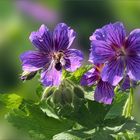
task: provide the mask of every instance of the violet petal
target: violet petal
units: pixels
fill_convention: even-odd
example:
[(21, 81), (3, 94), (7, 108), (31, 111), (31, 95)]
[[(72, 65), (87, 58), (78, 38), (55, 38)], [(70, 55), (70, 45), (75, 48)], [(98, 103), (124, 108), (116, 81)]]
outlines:
[(81, 81), (81, 85), (84, 86), (90, 86), (94, 84), (95, 84), (95, 83), (98, 79), (99, 78), (98, 74), (100, 74), (93, 68), (90, 70), (82, 76)]
[(108, 62), (108, 64), (106, 64), (102, 71), (101, 76), (103, 81), (107, 81), (114, 86), (115, 86), (122, 80), (124, 72), (124, 61), (120, 58), (118, 59), (113, 59)]
[(72, 29), (69, 27), (64, 23), (59, 23), (55, 28), (53, 34), (54, 41), (55, 45), (54, 44), (55, 48), (56, 51), (60, 50), (64, 50), (70, 47), (72, 43), (75, 38), (76, 34), (73, 29)]
[(107, 82), (103, 82), (105, 81), (100, 80), (97, 85), (97, 86), (95, 90), (94, 99), (99, 102), (102, 103), (107, 104), (111, 104), (114, 96), (114, 87), (110, 84)]
[(42, 68), (49, 63), (50, 59), (43, 53), (38, 51), (28, 51), (20, 55), (20, 58), (22, 62), (22, 67), (24, 71), (26, 71), (31, 72), (36, 71)]
[(57, 69), (55, 67), (52, 63), (52, 66), (51, 64), (49, 68), (44, 70), (41, 74), (41, 82), (42, 82), (44, 86), (59, 86), (61, 82), (61, 79), (62, 71), (55, 70)]
[(31, 33), (29, 38), (32, 43), (35, 47), (41, 51), (47, 52), (49, 53), (53, 48), (53, 41), (52, 32), (50, 31), (49, 30), (46, 26), (45, 28), (45, 25), (41, 25), (41, 26), (38, 31), (34, 32)]
[(68, 66), (67, 62), (65, 66), (66, 70), (73, 72), (74, 71), (81, 66), (82, 62), (84, 58), (83, 53), (80, 51), (76, 49), (70, 49), (66, 51), (65, 52), (65, 58), (69, 60), (69, 64)]
[(140, 29), (136, 29), (132, 31), (128, 37), (128, 39), (126, 41), (126, 46), (127, 50), (130, 55), (133, 53), (136, 54), (140, 54)]
[(115, 56), (115, 52), (112, 48), (107, 42), (103, 41), (98, 41), (96, 40), (92, 42), (91, 45), (91, 51), (89, 61), (95, 63), (95, 64), (102, 63), (103, 63), (111, 59)]
[(113, 45), (117, 47), (122, 47), (122, 44), (123, 46), (125, 40), (126, 34), (123, 24), (121, 22), (117, 22), (113, 24), (110, 24), (106, 25), (101, 28), (96, 30), (90, 38), (91, 41), (98, 40), (100, 40), (108, 42), (108, 43)]
[(135, 81), (140, 80), (140, 56), (136, 55), (135, 56), (133, 55), (131, 56), (129, 56), (126, 60), (127, 74), (129, 75), (130, 79), (134, 80)]

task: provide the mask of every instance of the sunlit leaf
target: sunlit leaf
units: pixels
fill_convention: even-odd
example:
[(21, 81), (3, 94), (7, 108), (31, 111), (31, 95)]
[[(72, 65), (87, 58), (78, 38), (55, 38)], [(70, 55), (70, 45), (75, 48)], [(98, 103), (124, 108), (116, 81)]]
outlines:
[(0, 105), (1, 103), (4, 107), (5, 108), (9, 110), (11, 109), (15, 109), (19, 107), (23, 99), (21, 99), (23, 98), (18, 95), (14, 94), (0, 94)]
[(67, 130), (71, 128), (72, 128), (73, 124), (71, 121), (65, 120), (59, 120), (49, 117), (43, 113), (40, 109), (38, 105), (25, 104), (26, 109), (22, 110), (23, 109), (16, 109), (8, 113), (6, 117), (9, 122), (10, 122), (16, 127), (23, 130), (24, 131), (30, 134), (30, 135), (38, 140), (42, 140), (51, 139), (54, 135)]
[(127, 93), (117, 93), (115, 96), (115, 98), (112, 105), (111, 106), (111, 107), (108, 113), (106, 114), (105, 119), (113, 119), (117, 117), (121, 117), (122, 115), (124, 106), (128, 97)]

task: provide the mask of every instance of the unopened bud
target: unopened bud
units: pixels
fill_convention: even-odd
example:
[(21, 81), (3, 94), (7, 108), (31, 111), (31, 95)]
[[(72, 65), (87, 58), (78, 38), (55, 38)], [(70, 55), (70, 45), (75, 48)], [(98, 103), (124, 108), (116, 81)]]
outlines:
[(77, 97), (82, 98), (84, 98), (84, 92), (79, 86), (75, 86), (74, 89), (74, 93)]
[(71, 103), (73, 98), (73, 94), (71, 89), (69, 88), (65, 88), (62, 92), (62, 99), (65, 105), (67, 103)]
[(53, 101), (55, 104), (59, 104), (60, 103), (61, 104), (62, 103), (61, 92), (61, 91), (57, 89), (57, 90), (54, 91), (53, 96)]
[(72, 90), (71, 92), (70, 88), (63, 88), (65, 89), (60, 89), (55, 91), (53, 94), (53, 99), (54, 103), (63, 105), (67, 104), (72, 103), (73, 95)]
[(46, 99), (47, 98), (53, 94), (56, 88), (57, 87), (49, 87), (45, 89), (43, 93), (42, 99)]
[(26, 80), (30, 80), (35, 76), (37, 72), (36, 71), (34, 72), (30, 72), (24, 71), (21, 76), (20, 79), (24, 81)]

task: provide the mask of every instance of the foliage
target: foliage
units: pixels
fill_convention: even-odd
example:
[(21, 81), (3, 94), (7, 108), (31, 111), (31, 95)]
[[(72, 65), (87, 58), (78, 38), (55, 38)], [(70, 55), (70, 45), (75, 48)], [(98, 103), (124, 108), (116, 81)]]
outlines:
[(16, 109), (10, 112), (6, 115), (7, 120), (12, 123), (18, 128), (20, 128), (24, 130), (24, 131), (29, 133), (31, 136), (36, 138), (37, 139), (51, 139), (52, 136), (56, 134), (67, 130), (71, 128), (72, 126), (72, 122), (68, 120), (62, 119), (64, 120), (58, 120), (54, 118), (48, 116), (43, 113), (40, 109), (38, 105), (33, 104), (29, 103), (25, 103), (22, 107), (21, 109)]
[(79, 84), (80, 79), (84, 72), (85, 72), (91, 68), (87, 66), (85, 68), (84, 66), (72, 74), (64, 72), (64, 79), (59, 87), (50, 87), (45, 89), (40, 85), (37, 89), (37, 94), (39, 98), (38, 102), (26, 100), (19, 96), (15, 94), (0, 94), (0, 105), (2, 104), (6, 109), (7, 107), (6, 119), (16, 127), (26, 132), (35, 139), (40, 140), (50, 140), (48, 139), (59, 140), (64, 139), (69, 140), (73, 139), (74, 140), (102, 140), (120, 140), (124, 139), (129, 140), (136, 140), (140, 139), (140, 125), (132, 118), (134, 117), (126, 118), (123, 115), (124, 108), (127, 98), (128, 100), (128, 94), (118, 90), (114, 99), (112, 105), (105, 105), (97, 102), (92, 99), (92, 96), (87, 95), (94, 92), (94, 87), (90, 88), (86, 87), (82, 88)]

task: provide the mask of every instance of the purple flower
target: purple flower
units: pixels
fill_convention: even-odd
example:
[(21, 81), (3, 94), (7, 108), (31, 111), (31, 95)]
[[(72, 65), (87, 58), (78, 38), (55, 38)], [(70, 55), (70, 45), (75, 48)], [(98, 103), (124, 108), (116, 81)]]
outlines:
[(130, 80), (129, 76), (127, 74), (126, 77), (125, 75), (123, 79), (121, 83), (120, 81), (120, 88), (123, 92), (124, 91), (128, 89), (130, 89), (131, 86), (134, 87), (136, 86), (137, 82), (133, 80)]
[(135, 81), (140, 80), (140, 29), (133, 30), (129, 35), (130, 36), (126, 37), (126, 33), (123, 24), (119, 22), (117, 22), (113, 24), (109, 24), (105, 26), (100, 29), (97, 29), (90, 38), (91, 42), (91, 46), (90, 61), (96, 64), (100, 64), (105, 63), (105, 66), (102, 71), (101, 76), (103, 81), (107, 81), (113, 85), (117, 85), (123, 78), (123, 74), (128, 75), (130, 79)]
[(81, 66), (81, 63), (83, 59), (83, 55), (80, 50), (74, 49), (69, 49), (74, 39), (76, 34), (73, 29), (69, 29), (71, 28), (66, 25), (67, 24), (61, 23), (56, 26), (56, 27), (53, 32), (49, 31), (50, 30), (44, 26), (46, 25), (42, 25), (37, 32), (32, 32), (29, 38), (33, 45), (35, 46), (36, 50), (32, 51), (28, 51), (22, 54), (20, 57), (22, 64), (23, 71), (32, 72), (41, 70), (41, 82), (42, 82), (44, 86), (57, 86), (60, 84), (61, 80), (62, 70), (63, 68), (69, 71), (74, 71)]
[(56, 23), (59, 19), (60, 18), (59, 11), (57, 11), (53, 9), (52, 9), (46, 5), (45, 6), (40, 2), (28, 0), (20, 0), (16, 1), (16, 6), (18, 10), (19, 10), (28, 16), (32, 19), (32, 18), (36, 20), (37, 21), (43, 22), (44, 23), (51, 24)]
[(111, 104), (114, 96), (114, 88), (110, 83), (102, 81), (100, 74), (101, 74), (101, 71), (103, 67), (103, 65), (96, 65), (95, 67), (97, 68), (93, 68), (86, 73), (85, 73), (81, 79), (81, 85), (86, 86), (96, 85), (96, 87), (94, 95), (94, 99), (99, 102), (106, 104)]

